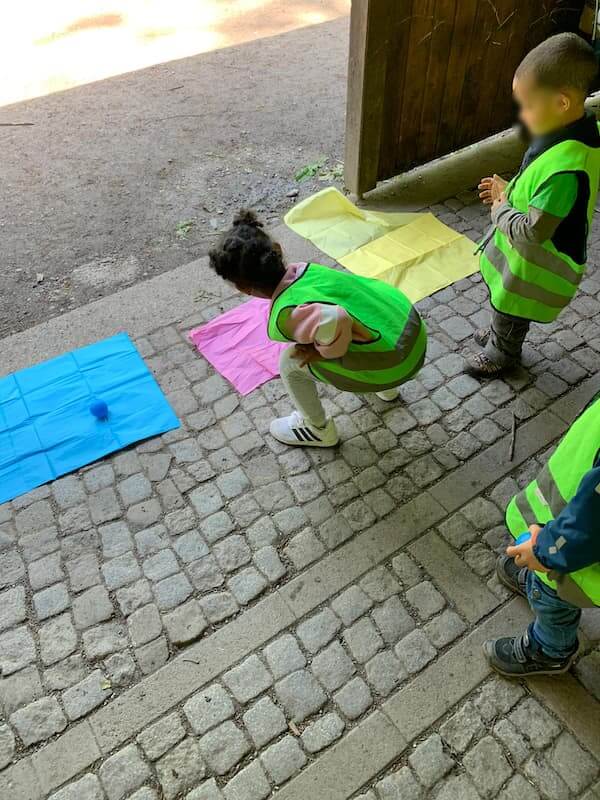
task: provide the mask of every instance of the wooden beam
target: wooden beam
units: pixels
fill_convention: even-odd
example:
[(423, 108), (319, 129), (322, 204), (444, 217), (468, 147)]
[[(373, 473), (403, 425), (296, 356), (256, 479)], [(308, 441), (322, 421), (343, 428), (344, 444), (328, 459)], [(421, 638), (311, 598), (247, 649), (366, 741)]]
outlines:
[[(351, 20), (345, 155), (345, 182), (348, 189), (358, 195), (375, 187), (378, 178), (381, 140), (385, 100), (385, 87), (388, 59), (388, 48), (389, 30), (392, 13), (389, 0), (352, 0)], [(394, 0), (394, 8), (410, 5), (406, 0)]]

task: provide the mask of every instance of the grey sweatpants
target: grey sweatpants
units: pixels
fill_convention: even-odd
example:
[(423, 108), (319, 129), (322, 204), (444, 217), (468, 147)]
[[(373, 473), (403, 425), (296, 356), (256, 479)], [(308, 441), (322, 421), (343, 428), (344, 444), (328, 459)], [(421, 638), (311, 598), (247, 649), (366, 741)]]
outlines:
[(500, 366), (508, 366), (520, 361), (523, 344), (532, 323), (528, 320), (512, 316), (493, 310), (490, 329), (490, 337), (484, 351), (491, 361)]

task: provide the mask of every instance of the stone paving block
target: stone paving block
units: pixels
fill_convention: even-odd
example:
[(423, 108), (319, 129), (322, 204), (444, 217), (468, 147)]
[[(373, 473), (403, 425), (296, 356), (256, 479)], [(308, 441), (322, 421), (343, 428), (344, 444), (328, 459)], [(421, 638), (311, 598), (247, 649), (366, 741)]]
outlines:
[(281, 785), (299, 772), (306, 763), (306, 757), (296, 740), (290, 736), (286, 736), (279, 742), (271, 746), (261, 754), (261, 760), (272, 781), (277, 785)]
[(179, 571), (179, 564), (173, 552), (169, 549), (164, 549), (145, 559), (143, 563), (143, 571), (145, 576), (153, 582), (157, 582)]
[(43, 620), (56, 615), (63, 611), (70, 606), (71, 600), (65, 583), (59, 583), (35, 593), (33, 597), (33, 603), (38, 620)]
[(132, 529), (137, 531), (149, 527), (158, 521), (162, 514), (162, 509), (159, 501), (155, 498), (150, 499), (131, 506), (127, 511), (126, 518)]
[(383, 567), (377, 567), (367, 574), (360, 582), (360, 587), (374, 602), (382, 602), (400, 591), (400, 586), (390, 571)]
[(435, 649), (431, 644), (423, 631), (416, 629), (403, 638), (396, 646), (395, 653), (408, 672), (412, 674), (421, 670), (435, 657), (436, 653)]
[(452, 776), (443, 783), (436, 797), (436, 800), (456, 800), (460, 797), (460, 800), (480, 800), (480, 796), (467, 776), (462, 775)]
[(217, 728), (204, 735), (199, 742), (200, 750), (208, 766), (218, 775), (223, 775), (227, 773), (242, 760), (247, 753), (251, 751), (251, 746), (243, 732), (232, 721), (226, 721)]
[(113, 615), (113, 607), (105, 588), (100, 586), (95, 586), (73, 599), (73, 611), (76, 627), (80, 629), (86, 628), (108, 619)]
[[(353, 530), (346, 519), (341, 514), (335, 514), (319, 527), (319, 535), (329, 550), (334, 549), (353, 536)], [(354, 485), (352, 488), (355, 489)]]
[(156, 764), (156, 769), (165, 800), (173, 800), (187, 790), (193, 788), (206, 775), (206, 768), (201, 756), (201, 752), (198, 742), (190, 737), (185, 739), (159, 760)]
[(111, 486), (115, 481), (114, 469), (110, 463), (103, 463), (87, 471), (83, 475), (83, 482), (87, 490), (92, 493), (104, 488)]
[(206, 628), (207, 623), (198, 603), (196, 600), (191, 600), (173, 611), (164, 615), (164, 622), (166, 630), (170, 640), (174, 644), (179, 645), (186, 644), (200, 637)]
[(256, 552), (253, 558), (255, 565), (267, 579), (270, 584), (275, 584), (288, 572), (287, 568), (280, 559), (276, 549), (271, 546), (261, 548)]
[(0, 674), (4, 677), (6, 677), (35, 661), (36, 655), (34, 641), (27, 627), (23, 626), (11, 630), (0, 635)]
[(159, 636), (162, 631), (162, 622), (157, 607), (153, 604), (149, 604), (137, 610), (130, 615), (127, 623), (132, 644), (136, 647), (145, 644)]
[(467, 627), (461, 618), (453, 611), (446, 609), (437, 617), (431, 620), (424, 626), (424, 630), (428, 638), (435, 647), (439, 649), (443, 648), (459, 636), (466, 631)]
[(437, 590), (430, 581), (424, 581), (407, 590), (405, 595), (408, 601), (415, 609), (419, 617), (423, 620), (425, 620), (437, 613), (445, 606), (445, 599)]
[(520, 774), (515, 774), (508, 782), (498, 796), (498, 800), (539, 800), (540, 796), (534, 787)]
[(209, 549), (202, 537), (196, 531), (189, 531), (176, 539), (173, 545), (175, 551), (184, 564), (188, 564), (194, 561), (209, 554)]
[(81, 655), (77, 653), (66, 658), (44, 671), (44, 683), (47, 689), (51, 691), (60, 691), (71, 687), (83, 679), (87, 672), (87, 665), (85, 664)]
[(351, 678), (355, 671), (355, 667), (339, 642), (335, 641), (313, 658), (311, 669), (318, 681), (331, 693), (342, 686)]
[(370, 609), (373, 604), (372, 600), (357, 586), (351, 586), (332, 602), (332, 608), (335, 613), (342, 621), (345, 626), (349, 626)]
[(235, 571), (240, 567), (248, 563), (251, 559), (251, 552), (243, 536), (237, 535), (231, 535), (215, 544), (213, 548), (213, 552), (222, 569), (228, 573)]
[(255, 760), (239, 772), (235, 777), (230, 780), (224, 788), (224, 797), (228, 800), (262, 800), (271, 794), (271, 788), (264, 769), (259, 761)]
[(34, 591), (44, 588), (62, 580), (64, 577), (59, 553), (53, 553), (28, 565), (28, 570), (29, 584)]
[(214, 778), (209, 780), (204, 782), (185, 796), (185, 800), (223, 800), (224, 795), (221, 792)]
[(181, 571), (156, 583), (153, 587), (156, 599), (156, 603), (161, 611), (167, 611), (183, 603), (189, 597), (193, 590), (186, 576)]
[(108, 561), (102, 566), (102, 571), (105, 583), (109, 591), (116, 590), (137, 580), (141, 575), (141, 571), (138, 563), (133, 553), (129, 552)]
[(82, 634), (83, 648), (84, 654), (89, 661), (95, 661), (126, 648), (128, 643), (125, 626), (115, 622), (109, 622), (87, 630)]
[(319, 752), (327, 747), (342, 736), (345, 727), (345, 723), (335, 712), (326, 714), (308, 726), (304, 731), (301, 738), (304, 747), (309, 753), (314, 754)]
[(11, 729), (8, 725), (0, 723), (0, 770), (4, 769), (12, 761), (15, 751), (15, 741), (13, 733)]
[(38, 669), (34, 666), (29, 666), (11, 675), (4, 675), (0, 683), (0, 705), (4, 710), (6, 717), (19, 708), (29, 704), (33, 701), (40, 698), (44, 693), (42, 686)]
[(124, 522), (120, 521), (101, 526), (99, 529), (103, 551), (104, 558), (112, 558), (121, 555), (125, 553), (133, 548), (133, 541), (127, 525)]
[(80, 779), (68, 785), (59, 791), (51, 795), (49, 800), (105, 800), (105, 795), (97, 776), (92, 774), (87, 774)]
[(18, 531), (25, 534), (29, 534), (38, 532), (54, 524), (54, 519), (51, 506), (49, 502), (45, 500), (41, 500), (18, 512), (15, 517), (15, 524)]
[(17, 586), (0, 593), (0, 632), (26, 620), (25, 590), (23, 586)]
[(473, 741), (479, 738), (485, 729), (478, 712), (473, 703), (469, 700), (463, 705), (441, 726), (440, 731), (442, 738), (454, 753), (460, 754), (466, 752), (465, 751)]
[(519, 683), (498, 677), (494, 677), (493, 679), (484, 685), (475, 698), (475, 705), (484, 721), (489, 722), (495, 717), (506, 714), (524, 695), (523, 689)]
[(288, 715), (294, 722), (299, 723), (318, 711), (325, 703), (327, 699), (323, 690), (311, 673), (305, 670), (299, 670), (285, 677), (274, 686), (278, 700), (285, 709)]
[(525, 737), (520, 733), (516, 729), (508, 719), (500, 718), (494, 727), (493, 732), (494, 736), (498, 739), (510, 755), (514, 764), (519, 765), (531, 754), (531, 747)]
[(371, 620), (367, 617), (364, 617), (358, 621), (344, 631), (343, 638), (350, 650), (355, 660), (361, 663), (365, 663), (379, 650), (383, 648), (384, 644), (383, 640), (377, 631)]
[(137, 670), (136, 665), (132, 657), (129, 653), (116, 653), (108, 657), (104, 662), (104, 667), (113, 687), (117, 687), (127, 686), (135, 675)]
[(235, 710), (231, 699), (227, 693), (220, 684), (214, 684), (195, 695), (185, 703), (183, 710), (194, 732), (201, 735), (223, 722), (233, 717)]
[(10, 718), (10, 722), (25, 745), (28, 746), (47, 739), (51, 736), (65, 729), (67, 721), (55, 697), (44, 697), (14, 712)]
[(463, 764), (481, 795), (488, 798), (496, 797), (500, 788), (511, 775), (513, 771), (498, 742), (490, 736), (486, 736), (473, 747), (463, 758)]
[(600, 769), (599, 765), (587, 752), (583, 750), (572, 735), (568, 731), (563, 731), (553, 745), (550, 759), (553, 767), (568, 786), (573, 793), (580, 793), (598, 776)]
[(65, 614), (50, 621), (42, 626), (39, 631), (40, 653), (42, 662), (46, 665), (51, 665), (65, 658), (73, 653), (76, 649), (78, 640), (76, 631), (72, 624), (70, 614)]
[[(419, 800), (422, 796), (422, 789), (419, 785), (408, 767), (403, 767), (398, 771), (393, 773), (377, 783), (375, 788), (377, 793), (378, 800)], [(375, 799), (373, 793), (367, 793), (365, 800)]]
[(289, 634), (284, 634), (275, 640), (264, 649), (264, 655), (268, 665), (273, 675), (276, 680), (303, 668), (306, 664), (306, 659), (299, 647), (295, 638)]
[(289, 559), (295, 567), (299, 570), (303, 569), (319, 559), (323, 556), (325, 549), (310, 528), (306, 528), (291, 539), (283, 550), (285, 557)]
[(136, 649), (135, 653), (138, 664), (143, 674), (147, 675), (155, 671), (165, 664), (169, 657), (169, 651), (167, 642), (164, 636), (162, 636), (141, 647)]
[(409, 588), (415, 585), (421, 580), (422, 574), (421, 570), (409, 556), (405, 553), (401, 553), (392, 560), (392, 566), (394, 571), (405, 588)]
[(257, 748), (261, 748), (288, 728), (284, 713), (273, 702), (269, 697), (263, 697), (243, 715), (243, 722), (254, 743)]
[(563, 780), (553, 768), (543, 753), (535, 753), (529, 760), (524, 763), (523, 768), (525, 775), (535, 786), (539, 788), (542, 797), (557, 800), (567, 800), (570, 796), (570, 792), (566, 784)]
[(143, 759), (137, 746), (132, 744), (121, 750), (109, 758), (100, 766), (99, 773), (100, 780), (106, 792), (108, 800), (122, 800), (141, 787), (144, 782), (151, 777), (149, 768)]
[(223, 677), (224, 683), (238, 701), (243, 704), (247, 702), (260, 694), (271, 686), (274, 681), (260, 660), (256, 655), (252, 655), (244, 661), (238, 666), (226, 673)]
[(386, 650), (379, 653), (366, 663), (365, 668), (366, 677), (369, 684), (376, 694), (382, 697), (388, 696), (392, 691), (405, 677), (405, 672), (399, 661), (391, 651)]
[(111, 689), (107, 685), (103, 673), (98, 668), (81, 681), (64, 692), (62, 696), (63, 704), (68, 717), (71, 721), (79, 719), (104, 702), (104, 701), (111, 693)]
[(118, 518), (121, 514), (121, 510), (115, 493), (113, 489), (109, 487), (101, 490), (88, 498), (88, 502), (92, 521), (96, 524), (104, 523)]
[(232, 595), (228, 592), (219, 592), (205, 596), (199, 601), (202, 611), (209, 622), (214, 623), (220, 622), (238, 612), (238, 606)]
[(151, 602), (153, 598), (149, 583), (146, 579), (141, 579), (130, 586), (122, 588), (116, 592), (116, 596), (118, 604), (124, 616), (128, 616), (141, 607)]
[(315, 653), (329, 642), (335, 635), (341, 626), (341, 622), (330, 609), (324, 609), (298, 626), (297, 632), (300, 639), (305, 648), (311, 653)]
[(456, 766), (454, 760), (444, 751), (442, 739), (438, 734), (433, 734), (414, 749), (408, 759), (411, 766), (425, 787), (430, 788)]
[(137, 740), (145, 754), (151, 761), (155, 761), (161, 757), (175, 745), (179, 743), (185, 736), (185, 731), (178, 713), (172, 713), (142, 731), (137, 738)]
[(100, 572), (96, 555), (90, 553), (66, 562), (66, 567), (71, 587), (74, 592), (79, 592), (98, 584), (101, 582)]
[(356, 677), (334, 695), (335, 702), (343, 713), (348, 719), (353, 720), (362, 715), (373, 703), (373, 699), (368, 686), (360, 677)]

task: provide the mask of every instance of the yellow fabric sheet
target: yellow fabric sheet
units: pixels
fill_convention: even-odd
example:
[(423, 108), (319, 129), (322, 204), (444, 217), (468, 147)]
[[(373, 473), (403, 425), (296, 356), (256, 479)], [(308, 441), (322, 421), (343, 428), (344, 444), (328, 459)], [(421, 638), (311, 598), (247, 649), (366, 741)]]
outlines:
[(477, 271), (478, 263), (473, 242), (442, 223), (431, 213), (388, 213), (367, 211), (356, 207), (335, 188), (329, 187), (296, 205), (285, 217), (285, 222), (292, 230), (308, 240), (353, 273), (382, 280), (395, 286), (405, 293), (411, 301), (415, 302)]

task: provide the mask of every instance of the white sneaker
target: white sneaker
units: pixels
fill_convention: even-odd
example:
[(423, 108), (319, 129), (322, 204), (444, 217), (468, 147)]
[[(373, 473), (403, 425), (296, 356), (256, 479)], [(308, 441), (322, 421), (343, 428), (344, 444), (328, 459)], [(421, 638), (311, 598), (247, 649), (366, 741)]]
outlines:
[(329, 419), (323, 428), (319, 428), (308, 422), (295, 410), (290, 416), (273, 420), (270, 425), (270, 433), (277, 440), (288, 445), (312, 447), (331, 447), (336, 445), (339, 440), (338, 434), (333, 419)]
[(376, 396), (383, 401), (387, 402), (391, 402), (395, 400), (399, 397), (399, 391), (398, 387), (393, 387), (393, 388), (381, 391), (382, 392), (376, 392)]

